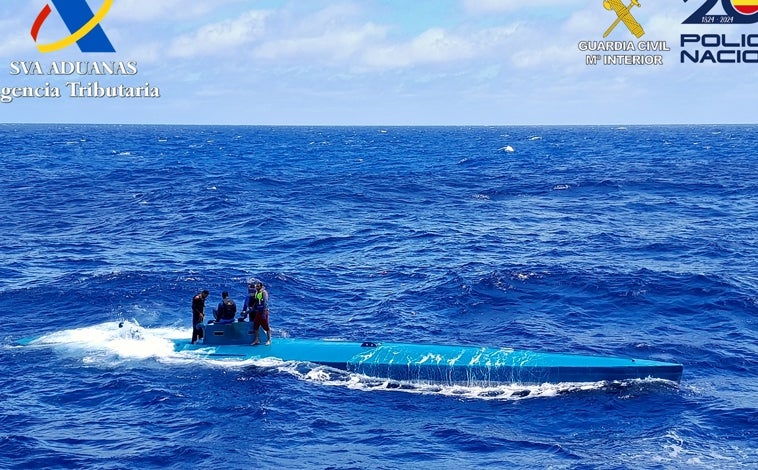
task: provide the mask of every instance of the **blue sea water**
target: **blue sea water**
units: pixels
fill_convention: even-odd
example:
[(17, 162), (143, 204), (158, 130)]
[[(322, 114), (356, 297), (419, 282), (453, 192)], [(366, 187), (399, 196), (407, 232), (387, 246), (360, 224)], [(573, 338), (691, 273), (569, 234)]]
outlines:
[[(0, 415), (0, 467), (11, 469), (279, 468), (368, 469), (429, 468), (633, 468), (756, 468), (758, 464), (758, 126), (584, 127), (248, 127), (33, 125), (0, 125), (0, 311), (4, 320), (0, 344), (2, 411)], [(638, 357), (684, 363), (683, 381), (479, 387), (421, 385), (372, 380), (319, 366), (265, 361), (230, 362), (193, 359), (173, 351), (171, 338), (190, 336), (191, 297), (201, 289), (211, 290), (209, 305), (216, 305), (224, 289), (241, 305), (250, 278), (264, 280), (270, 292), (273, 336), (489, 345), (554, 352)]]

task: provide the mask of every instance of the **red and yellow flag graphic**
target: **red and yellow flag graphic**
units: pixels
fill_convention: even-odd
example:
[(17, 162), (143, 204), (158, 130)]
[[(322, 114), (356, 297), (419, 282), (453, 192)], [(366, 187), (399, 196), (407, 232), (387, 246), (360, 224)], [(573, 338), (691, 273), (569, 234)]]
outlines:
[(731, 0), (734, 7), (737, 11), (743, 14), (753, 14), (758, 12), (758, 0)]

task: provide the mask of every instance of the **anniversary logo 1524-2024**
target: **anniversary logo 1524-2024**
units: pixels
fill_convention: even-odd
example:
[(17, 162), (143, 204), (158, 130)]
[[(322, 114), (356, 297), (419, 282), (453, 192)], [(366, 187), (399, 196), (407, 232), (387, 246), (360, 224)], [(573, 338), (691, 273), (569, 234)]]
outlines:
[[(742, 32), (726, 34), (700, 33), (695, 32), (680, 35), (680, 63), (745, 64), (753, 64), (758, 63), (758, 34)], [(750, 25), (758, 23), (758, 0), (700, 0), (701, 5), (682, 23), (688, 25)]]
[[(611, 22), (602, 35), (603, 39), (583, 40), (578, 42), (578, 49), (585, 54), (585, 65), (638, 65), (649, 66), (663, 65), (665, 56), (672, 51), (665, 40), (642, 40), (646, 33), (643, 25), (648, 16), (644, 12), (652, 7), (643, 8), (640, 0), (632, 0), (627, 5), (620, 0), (605, 0), (601, 3), (611, 17)], [(710, 63), (758, 63), (758, 34), (746, 33), (716, 34), (708, 32), (688, 32), (679, 34), (679, 63), (693, 63), (697, 64)], [(746, 25), (758, 23), (758, 0), (699, 0), (699, 6), (682, 21), (682, 25)], [(689, 5), (698, 5), (698, 2), (682, 0)], [(607, 38), (613, 34), (613, 40)]]
[[(66, 96), (73, 98), (160, 98), (160, 89), (146, 81), (138, 84), (113, 83), (112, 77), (135, 77), (139, 73), (137, 61), (131, 60), (91, 61), (68, 61), (12, 60), (9, 65), (9, 73), (12, 78), (24, 77), (24, 83), (0, 87), (0, 103), (10, 103), (19, 98), (59, 98)], [(101, 24), (113, 5), (114, 0), (105, 0), (96, 12), (92, 10), (86, 0), (49, 0), (31, 23), (30, 36), (39, 53), (50, 54), (76, 45), (81, 53), (115, 53), (116, 51)], [(42, 41), (44, 27), (53, 10), (50, 4), (54, 7), (70, 34), (54, 41)]]

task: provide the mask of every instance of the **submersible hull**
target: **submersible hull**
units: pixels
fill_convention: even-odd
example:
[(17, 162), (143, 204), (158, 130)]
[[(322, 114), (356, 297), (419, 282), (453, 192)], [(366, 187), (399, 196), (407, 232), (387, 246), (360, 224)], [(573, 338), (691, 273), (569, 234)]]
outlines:
[[(202, 343), (190, 344), (190, 340), (175, 340), (175, 349), (209, 358), (241, 360), (273, 358), (285, 361), (310, 362), (381, 379), (446, 384), (479, 384), (484, 385), (616, 381), (653, 378), (679, 382), (683, 371), (681, 364), (633, 358), (594, 356), (540, 352), (505, 348), (372, 341), (356, 342), (308, 339), (274, 338), (271, 345), (251, 345), (253, 334), (250, 322), (236, 322), (227, 324), (213, 324), (205, 326), (205, 337)], [(265, 341), (265, 332), (260, 333)]]

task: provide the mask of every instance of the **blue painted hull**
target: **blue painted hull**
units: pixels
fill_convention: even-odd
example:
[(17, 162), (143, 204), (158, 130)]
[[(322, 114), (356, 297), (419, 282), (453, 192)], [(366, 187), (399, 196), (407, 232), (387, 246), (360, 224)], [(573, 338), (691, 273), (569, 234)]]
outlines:
[(192, 345), (188, 340), (175, 340), (175, 350), (195, 353), (204, 357), (237, 360), (275, 358), (280, 360), (316, 363), (376, 378), (429, 383), (493, 385), (502, 384), (531, 384), (612, 381), (653, 378), (678, 382), (681, 378), (683, 365), (640, 359), (588, 356), (537, 352), (502, 348), (380, 342), (356, 342), (279, 338), (275, 338), (270, 346), (261, 345), (251, 346), (250, 323), (237, 323), (227, 325), (208, 325), (204, 343)]

